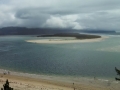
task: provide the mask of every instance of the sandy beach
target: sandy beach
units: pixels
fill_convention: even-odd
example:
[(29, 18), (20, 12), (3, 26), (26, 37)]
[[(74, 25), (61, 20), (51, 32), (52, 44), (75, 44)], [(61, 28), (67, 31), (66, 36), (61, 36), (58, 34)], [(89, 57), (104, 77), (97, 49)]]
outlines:
[(26, 42), (36, 43), (43, 44), (60, 44), (73, 43), (81, 43), (94, 42), (99, 42), (109, 37), (103, 36), (101, 38), (87, 39), (78, 39), (74, 38), (68, 39), (52, 39), (54, 38), (50, 39), (46, 39), (32, 40), (26, 40)]
[(76, 77), (72, 78), (59, 77), (40, 75), (29, 74), (24, 73), (12, 72), (10, 70), (10, 74), (8, 74), (4, 75), (1, 71), (5, 71), (4, 70), (0, 70), (0, 88), (2, 88), (4, 83), (8, 79), (10, 83), (10, 87), (14, 88), (14, 90), (119, 90), (120, 86), (119, 83), (120, 85), (120, 83), (114, 80), (112, 81), (99, 79), (95, 78), (97, 79), (89, 78), (90, 79), (82, 78), (78, 78)]

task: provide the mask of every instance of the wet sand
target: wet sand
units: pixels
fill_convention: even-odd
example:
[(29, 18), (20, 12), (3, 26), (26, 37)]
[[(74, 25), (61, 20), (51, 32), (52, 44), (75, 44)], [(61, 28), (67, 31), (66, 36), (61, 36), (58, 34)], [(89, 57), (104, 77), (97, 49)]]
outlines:
[(119, 90), (120, 87), (119, 83), (120, 85), (120, 83), (115, 81), (116, 80), (111, 81), (102, 79), (101, 80), (97, 78), (92, 78), (86, 79), (88, 78), (83, 78), (73, 77), (75, 78), (67, 77), (61, 77), (57, 76), (57, 77), (52, 76), (38, 75), (31, 74), (25, 73), (11, 72), (10, 70), (10, 74), (3, 75), (2, 71), (1, 73), (0, 71), (0, 88), (2, 88), (4, 83), (5, 83), (6, 79), (8, 79), (10, 83), (10, 87), (14, 88), (14, 90)]

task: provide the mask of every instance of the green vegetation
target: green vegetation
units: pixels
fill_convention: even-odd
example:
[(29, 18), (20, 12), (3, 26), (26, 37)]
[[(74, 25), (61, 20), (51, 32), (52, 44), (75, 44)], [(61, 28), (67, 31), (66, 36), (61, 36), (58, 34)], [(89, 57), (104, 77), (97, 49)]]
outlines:
[(101, 36), (95, 35), (89, 35), (85, 34), (73, 33), (56, 33), (58, 34), (48, 35), (41, 35), (36, 37), (76, 37), (78, 39), (90, 39), (97, 38), (101, 38)]

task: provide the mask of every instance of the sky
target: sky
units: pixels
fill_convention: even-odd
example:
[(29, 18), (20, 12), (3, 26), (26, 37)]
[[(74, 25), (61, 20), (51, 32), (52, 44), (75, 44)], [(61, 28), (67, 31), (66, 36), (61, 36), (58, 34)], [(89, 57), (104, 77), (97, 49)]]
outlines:
[(38, 28), (70, 28), (79, 30), (86, 29), (95, 29), (114, 30), (120, 30), (120, 0), (0, 0), (0, 27), (15, 26), (26, 27), (33, 28), (37, 27)]

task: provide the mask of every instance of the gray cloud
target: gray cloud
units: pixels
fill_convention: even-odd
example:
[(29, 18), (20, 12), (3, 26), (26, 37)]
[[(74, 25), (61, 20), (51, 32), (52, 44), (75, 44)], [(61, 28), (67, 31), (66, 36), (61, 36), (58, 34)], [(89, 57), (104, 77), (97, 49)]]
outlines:
[(5, 0), (1, 0), (0, 3), (0, 27), (9, 26), (17, 26), (36, 27), (41, 27), (66, 28), (82, 29), (84, 28), (107, 29), (115, 29), (119, 30), (120, 28), (119, 23), (120, 25), (119, 15), (120, 17), (120, 0), (63, 0), (39, 0)]

